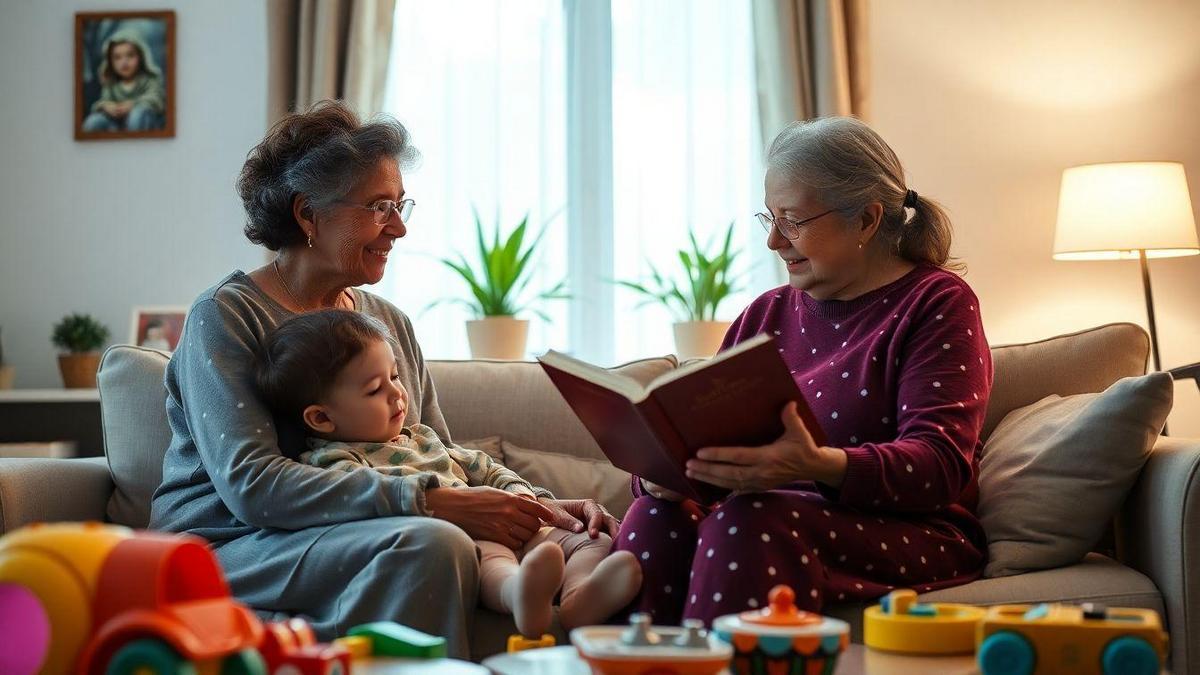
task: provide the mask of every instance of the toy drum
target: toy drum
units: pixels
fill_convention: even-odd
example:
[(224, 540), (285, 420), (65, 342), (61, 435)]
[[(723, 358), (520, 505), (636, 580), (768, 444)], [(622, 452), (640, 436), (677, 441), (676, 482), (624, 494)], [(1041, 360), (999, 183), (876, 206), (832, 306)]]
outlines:
[(714, 621), (713, 630), (717, 637), (733, 645), (734, 653), (729, 670), (737, 675), (769, 675), (775, 673), (833, 673), (838, 658), (849, 643), (849, 625), (843, 621), (796, 609), (794, 602), (794, 593), (789, 586), (779, 585), (769, 592), (769, 606), (765, 609), (721, 616)]

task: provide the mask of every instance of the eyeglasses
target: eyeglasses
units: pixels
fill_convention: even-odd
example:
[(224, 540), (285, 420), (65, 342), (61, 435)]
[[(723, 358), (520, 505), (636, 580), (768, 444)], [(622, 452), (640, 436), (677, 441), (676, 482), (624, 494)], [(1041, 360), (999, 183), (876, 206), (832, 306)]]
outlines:
[(801, 227), (839, 209), (834, 208), (814, 216), (797, 221), (785, 216), (774, 217), (767, 213), (755, 213), (758, 222), (769, 235), (774, 227), (787, 239), (793, 241), (799, 238), (801, 231)]
[(391, 200), (380, 200), (366, 206), (339, 200), (339, 203), (357, 208), (369, 210), (374, 212), (374, 223), (379, 224), (385, 224), (390, 218), (393, 211), (398, 212), (401, 222), (407, 223), (415, 205), (414, 199), (404, 199), (398, 202)]

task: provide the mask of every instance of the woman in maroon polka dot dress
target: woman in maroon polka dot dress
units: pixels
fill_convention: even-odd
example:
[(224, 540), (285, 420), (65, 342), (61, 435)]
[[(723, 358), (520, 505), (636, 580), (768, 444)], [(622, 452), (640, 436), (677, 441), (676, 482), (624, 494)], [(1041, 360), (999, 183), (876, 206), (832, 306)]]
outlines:
[(927, 591), (977, 579), (985, 564), (986, 538), (975, 514), (980, 434), (992, 381), (992, 366), (976, 297), (968, 285), (948, 268), (952, 226), (941, 207), (907, 187), (898, 157), (872, 129), (851, 117), (790, 124), (774, 141), (769, 151), (765, 201), (769, 213), (758, 216), (768, 233), (767, 243), (786, 263), (790, 284), (763, 294), (744, 310), (727, 333), (723, 348), (764, 332), (775, 336), (792, 373), (821, 424), (829, 446), (816, 446), (791, 404), (781, 414), (787, 431), (773, 444), (752, 448), (708, 448), (688, 464), (691, 477), (735, 490), (734, 495), (717, 504), (699, 504), (634, 477), (636, 500), (622, 524), (617, 547), (640, 558), (645, 580), (636, 608), (669, 625), (687, 617), (704, 619), (765, 605), (768, 590), (777, 583), (791, 584), (802, 608), (818, 611), (827, 603), (870, 600), (901, 586)]

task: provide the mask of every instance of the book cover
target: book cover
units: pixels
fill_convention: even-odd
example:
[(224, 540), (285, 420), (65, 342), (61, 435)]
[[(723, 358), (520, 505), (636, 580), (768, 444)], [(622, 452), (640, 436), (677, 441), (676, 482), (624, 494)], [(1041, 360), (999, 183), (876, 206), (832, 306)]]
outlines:
[(715, 446), (758, 446), (773, 442), (785, 431), (779, 415), (788, 401), (797, 401), (799, 413), (819, 446), (826, 440), (770, 335), (761, 335), (745, 341), (705, 361), (679, 368), (658, 378), (645, 387), (631, 379), (554, 351), (538, 359), (548, 376), (613, 465), (706, 504), (723, 497), (729, 491), (685, 477), (685, 462), (701, 448)]

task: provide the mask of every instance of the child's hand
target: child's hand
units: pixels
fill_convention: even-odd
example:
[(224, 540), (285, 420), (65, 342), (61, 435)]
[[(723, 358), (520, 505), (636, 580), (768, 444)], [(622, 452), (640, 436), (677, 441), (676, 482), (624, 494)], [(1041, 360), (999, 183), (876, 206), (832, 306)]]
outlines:
[(797, 412), (795, 402), (789, 402), (780, 414), (786, 431), (775, 442), (761, 447), (712, 447), (699, 449), (695, 459), (688, 460), (686, 473), (688, 477), (739, 492), (755, 492), (771, 490), (796, 481), (815, 480), (839, 488), (845, 475), (847, 459), (844, 450), (817, 445)]

